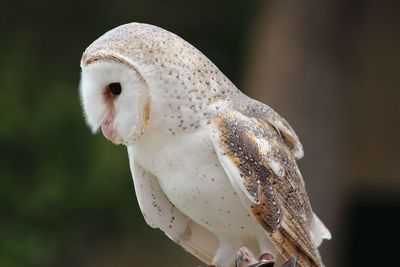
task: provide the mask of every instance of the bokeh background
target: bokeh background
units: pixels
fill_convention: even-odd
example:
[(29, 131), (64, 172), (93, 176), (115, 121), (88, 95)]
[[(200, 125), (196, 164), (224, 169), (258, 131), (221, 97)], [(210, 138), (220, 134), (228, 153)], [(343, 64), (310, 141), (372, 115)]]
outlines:
[(270, 105), (287, 119), (297, 131), (305, 148), (305, 158), (299, 162), (314, 209), (333, 233), (333, 240), (323, 243), (321, 252), (327, 266), (384, 266), (395, 263), (400, 237), (400, 141), (400, 30), (399, 1), (347, 1), (343, 0), (269, 1), (226, 0), (180, 1), (147, 0), (113, 1), (98, 0), (91, 3), (76, 0), (62, 1), (21, 1), (2, 2), (0, 21), (0, 187), (0, 267), (37, 266), (200, 266), (200, 262), (171, 242), (162, 232), (147, 227), (137, 206), (125, 148), (112, 145), (100, 135), (93, 136), (85, 125), (78, 95), (80, 55), (88, 45), (106, 31), (118, 25), (134, 21), (155, 24), (178, 34), (201, 50), (245, 93)]

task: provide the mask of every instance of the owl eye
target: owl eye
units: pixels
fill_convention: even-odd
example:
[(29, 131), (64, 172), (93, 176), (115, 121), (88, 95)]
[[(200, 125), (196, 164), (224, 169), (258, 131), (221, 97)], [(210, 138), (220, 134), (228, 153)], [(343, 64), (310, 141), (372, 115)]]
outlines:
[(117, 95), (121, 94), (122, 88), (121, 89), (121, 84), (119, 83), (112, 83), (108, 85), (108, 89), (113, 95)]

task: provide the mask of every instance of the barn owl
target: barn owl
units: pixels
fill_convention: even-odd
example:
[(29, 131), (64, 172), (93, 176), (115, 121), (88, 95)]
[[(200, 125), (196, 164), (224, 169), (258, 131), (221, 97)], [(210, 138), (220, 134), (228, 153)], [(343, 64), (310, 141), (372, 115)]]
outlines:
[(243, 247), (262, 258), (272, 254), (274, 259), (297, 257), (297, 266), (323, 266), (318, 249), (322, 241), (331, 237), (328, 230), (311, 209), (301, 174), (295, 161), (303, 156), (303, 148), (297, 136), (289, 124), (270, 107), (248, 97), (239, 91), (208, 58), (191, 45), (176, 35), (158, 27), (146, 24), (132, 23), (120, 26), (106, 33), (90, 45), (83, 54), (81, 61), (81, 75), (80, 94), (86, 120), (93, 132), (102, 131), (103, 135), (113, 143), (126, 145), (137, 199), (145, 221), (152, 227), (161, 229), (171, 239), (198, 258), (211, 266), (222, 267), (235, 266), (235, 254)]

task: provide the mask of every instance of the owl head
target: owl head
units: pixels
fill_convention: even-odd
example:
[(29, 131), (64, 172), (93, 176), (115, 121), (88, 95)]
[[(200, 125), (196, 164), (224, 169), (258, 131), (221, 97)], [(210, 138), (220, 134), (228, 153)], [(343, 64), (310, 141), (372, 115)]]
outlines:
[(80, 89), (82, 104), (87, 122), (95, 133), (101, 128), (104, 135), (114, 143), (132, 144), (142, 137), (145, 131), (152, 129), (162, 130), (165, 125), (172, 129), (173, 124), (189, 129), (197, 125), (196, 119), (204, 108), (206, 101), (212, 101), (213, 95), (227, 94), (234, 87), (210, 60), (205, 57), (202, 53), (178, 36), (168, 31), (152, 25), (137, 23), (131, 23), (117, 27), (106, 33), (91, 44), (85, 51), (81, 60), (81, 84)]
[(149, 118), (151, 101), (147, 84), (134, 64), (120, 55), (116, 54), (111, 51), (100, 51), (96, 53), (84, 54), (81, 65), (82, 69), (80, 89), (82, 104), (87, 122), (93, 132), (97, 132), (100, 128), (107, 139), (117, 144), (121, 143), (128, 144), (132, 143), (142, 135), (145, 130)]
[(143, 61), (143, 47), (144, 38), (139, 35), (153, 26), (134, 23), (118, 27), (106, 33), (91, 44), (84, 52), (81, 61), (81, 77), (80, 90), (81, 100), (86, 120), (92, 131), (96, 132), (101, 129), (105, 137), (116, 144), (122, 143), (127, 145), (132, 144), (144, 133), (149, 120), (151, 107), (151, 99), (149, 85), (145, 77)]

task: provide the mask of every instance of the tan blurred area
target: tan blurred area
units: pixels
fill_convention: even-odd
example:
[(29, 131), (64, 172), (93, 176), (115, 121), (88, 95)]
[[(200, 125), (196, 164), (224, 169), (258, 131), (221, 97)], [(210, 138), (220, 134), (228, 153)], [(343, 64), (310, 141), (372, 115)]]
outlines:
[[(384, 3), (375, 1), (283, 1), (267, 1), (257, 20), (248, 49), (248, 58), (244, 68), (246, 72), (243, 85), (249, 95), (271, 106), (289, 121), (299, 136), (305, 148), (305, 157), (299, 162), (313, 208), (332, 232), (334, 239), (323, 243), (321, 250), (326, 266), (343, 266), (343, 257), (348, 255), (351, 207), (358, 197), (372, 202), (387, 198), (399, 200), (400, 187), (399, 162), (400, 144), (397, 140), (400, 135), (400, 31), (398, 25), (398, 13), (400, 6), (393, 1)], [(382, 231), (372, 226), (369, 231)], [(399, 209), (393, 211), (398, 216)], [(390, 244), (390, 234), (387, 238)]]

